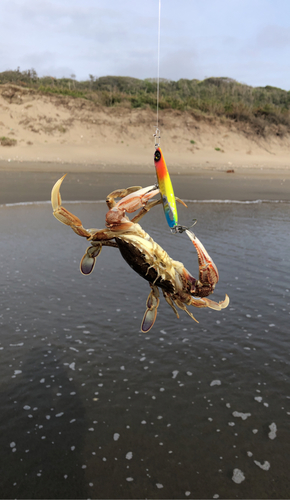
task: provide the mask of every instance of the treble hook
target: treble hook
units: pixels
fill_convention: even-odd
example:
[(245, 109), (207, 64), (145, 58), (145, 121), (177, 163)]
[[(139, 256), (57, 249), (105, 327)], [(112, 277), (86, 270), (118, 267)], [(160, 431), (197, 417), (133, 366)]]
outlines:
[(193, 223), (192, 225), (188, 227), (180, 225), (176, 225), (175, 227), (171, 229), (171, 232), (177, 234), (177, 233), (181, 233), (185, 232), (185, 231), (190, 229), (197, 223), (197, 219), (193, 219)]

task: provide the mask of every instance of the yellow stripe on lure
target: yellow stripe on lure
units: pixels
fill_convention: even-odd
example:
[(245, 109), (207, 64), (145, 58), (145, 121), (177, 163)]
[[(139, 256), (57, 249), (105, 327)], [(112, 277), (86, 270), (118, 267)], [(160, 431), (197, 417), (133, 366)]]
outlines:
[(166, 164), (165, 160), (160, 147), (158, 146), (154, 154), (154, 161), (157, 175), (158, 185), (161, 195), (165, 216), (168, 224), (171, 229), (177, 228), (178, 221), (178, 217), (175, 197), (171, 181)]

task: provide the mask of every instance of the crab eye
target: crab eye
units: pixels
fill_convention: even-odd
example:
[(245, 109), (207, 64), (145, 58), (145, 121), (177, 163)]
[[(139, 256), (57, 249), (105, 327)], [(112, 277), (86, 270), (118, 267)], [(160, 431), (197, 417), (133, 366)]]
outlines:
[(154, 155), (154, 159), (155, 161), (159, 161), (161, 158), (161, 154), (159, 150), (157, 150)]

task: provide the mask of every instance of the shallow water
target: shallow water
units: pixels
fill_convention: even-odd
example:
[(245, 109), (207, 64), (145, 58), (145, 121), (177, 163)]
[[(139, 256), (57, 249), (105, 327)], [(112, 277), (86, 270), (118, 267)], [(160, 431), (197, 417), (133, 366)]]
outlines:
[[(191, 308), (199, 324), (181, 311), (179, 321), (162, 297), (154, 327), (148, 334), (140, 333), (140, 327), (149, 290), (148, 283), (132, 271), (115, 248), (104, 248), (90, 277), (81, 276), (78, 264), (88, 243), (52, 217), (49, 203), (0, 207), (1, 229), (0, 254), (1, 279), (0, 312), (0, 396), (1, 498), (289, 498), (290, 441), (289, 336), (290, 291), (289, 236), (290, 203), (189, 203), (189, 210), (179, 208), (180, 222), (188, 225), (193, 217), (199, 219), (194, 231), (216, 263), (221, 277), (212, 299), (221, 301), (227, 292), (231, 301), (229, 307), (222, 312)], [(198, 273), (196, 252), (186, 235), (170, 235), (160, 206), (142, 219), (142, 226), (176, 259), (181, 260), (196, 277)], [(81, 218), (86, 227), (104, 227), (106, 208), (104, 203), (75, 203), (66, 206)]]

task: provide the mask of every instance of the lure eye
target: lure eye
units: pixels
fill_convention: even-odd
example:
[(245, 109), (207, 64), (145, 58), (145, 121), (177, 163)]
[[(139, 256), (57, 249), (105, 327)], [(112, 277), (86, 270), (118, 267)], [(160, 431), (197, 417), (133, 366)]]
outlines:
[(161, 154), (159, 150), (157, 150), (154, 155), (154, 160), (158, 162), (161, 158)]

